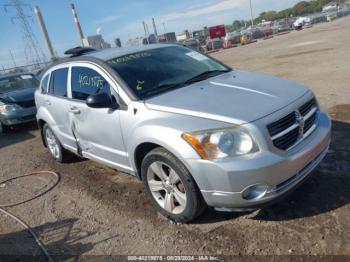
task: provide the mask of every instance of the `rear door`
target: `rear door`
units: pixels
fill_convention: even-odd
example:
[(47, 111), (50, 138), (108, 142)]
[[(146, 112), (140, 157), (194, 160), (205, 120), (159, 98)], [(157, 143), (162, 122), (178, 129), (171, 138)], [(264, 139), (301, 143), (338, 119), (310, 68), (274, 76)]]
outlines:
[(71, 128), (67, 125), (68, 121), (69, 100), (68, 99), (68, 81), (69, 67), (60, 67), (62, 68), (55, 69), (51, 72), (49, 84), (47, 94), (42, 97), (44, 97), (43, 102), (45, 106), (53, 120), (51, 126), (54, 132), (59, 139), (63, 146), (73, 151), (76, 147), (76, 143), (74, 137), (73, 137)]
[(86, 100), (89, 95), (95, 94), (101, 92), (105, 92), (114, 100), (118, 95), (115, 89), (111, 88), (112, 83), (106, 74), (98, 68), (92, 65), (85, 65), (77, 66), (80, 64), (71, 67), (71, 91), (70, 95), (71, 99), (69, 105), (69, 120), (76, 138), (82, 154), (87, 157), (106, 164), (116, 168), (128, 171), (130, 170), (130, 166), (125, 148), (121, 131), (119, 110), (115, 109), (101, 108), (102, 109), (91, 108), (86, 105)]

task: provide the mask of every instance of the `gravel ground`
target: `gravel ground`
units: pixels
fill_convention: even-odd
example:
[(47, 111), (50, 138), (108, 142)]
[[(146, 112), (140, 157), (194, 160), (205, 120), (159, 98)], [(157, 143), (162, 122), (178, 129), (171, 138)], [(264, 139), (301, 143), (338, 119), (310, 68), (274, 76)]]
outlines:
[[(38, 129), (30, 125), (19, 127), (7, 134), (0, 136), (0, 181), (38, 170), (52, 170), (60, 173), (60, 181), (54, 188), (43, 196), (18, 206), (6, 209), (27, 222), (40, 237), (51, 255), (60, 255), (59, 260), (73, 260), (83, 255), (118, 255), (122, 254), (157, 255), (205, 254), (212, 255), (350, 255), (350, 99), (350, 28), (350, 18), (345, 18), (329, 24), (318, 25), (313, 28), (278, 37), (246, 46), (221, 51), (212, 55), (236, 68), (267, 73), (303, 83), (312, 88), (322, 105), (333, 118), (333, 139), (329, 154), (309, 179), (290, 196), (272, 207), (249, 213), (224, 213), (208, 211), (192, 224), (174, 224), (158, 215), (147, 199), (141, 183), (135, 178), (86, 160), (75, 159), (69, 164), (59, 164), (53, 161), (42, 145)], [(32, 237), (17, 223), (0, 213), (0, 255), (42, 255)], [(0, 185), (0, 205), (23, 201), (46, 190), (57, 182), (55, 177), (47, 175), (23, 177)]]

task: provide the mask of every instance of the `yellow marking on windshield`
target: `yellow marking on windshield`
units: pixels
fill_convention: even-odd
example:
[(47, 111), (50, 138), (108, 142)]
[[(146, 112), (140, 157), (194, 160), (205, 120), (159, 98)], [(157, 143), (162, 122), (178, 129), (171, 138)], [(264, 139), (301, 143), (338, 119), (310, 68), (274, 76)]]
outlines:
[(141, 91), (143, 87), (142, 86), (145, 82), (146, 81), (141, 81), (137, 80), (137, 84), (136, 89), (137, 91)]

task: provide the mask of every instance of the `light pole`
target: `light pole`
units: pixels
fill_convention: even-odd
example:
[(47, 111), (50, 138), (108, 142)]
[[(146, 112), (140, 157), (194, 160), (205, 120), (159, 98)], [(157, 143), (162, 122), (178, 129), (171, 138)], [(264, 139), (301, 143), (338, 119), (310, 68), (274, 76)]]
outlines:
[(251, 20), (251, 26), (253, 27), (254, 26), (253, 13), (252, 4), (252, 0), (248, 0), (250, 1), (250, 6)]

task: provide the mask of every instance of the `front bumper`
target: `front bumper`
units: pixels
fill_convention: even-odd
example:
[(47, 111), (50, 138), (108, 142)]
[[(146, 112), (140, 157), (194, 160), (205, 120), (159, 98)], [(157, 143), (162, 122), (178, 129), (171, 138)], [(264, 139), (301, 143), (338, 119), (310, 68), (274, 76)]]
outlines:
[(8, 126), (20, 124), (35, 121), (36, 119), (36, 114), (37, 110), (36, 107), (31, 107), (29, 108), (22, 108), (18, 110), (11, 112), (4, 112), (0, 114), (0, 122), (4, 125)]
[[(241, 209), (252, 208), (269, 203), (285, 195), (294, 189), (306, 179), (326, 155), (330, 143), (331, 129), (331, 121), (326, 113), (319, 112), (317, 128), (301, 143), (289, 152), (278, 152), (271, 150), (263, 150), (255, 154), (229, 159), (215, 161), (197, 160), (191, 159), (186, 161), (190, 171), (198, 185), (207, 204), (212, 207), (219, 208)], [(266, 191), (263, 196), (249, 200), (244, 199), (242, 195), (245, 189), (255, 185), (266, 185)]]

